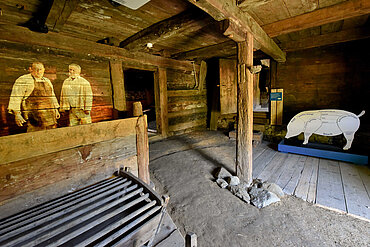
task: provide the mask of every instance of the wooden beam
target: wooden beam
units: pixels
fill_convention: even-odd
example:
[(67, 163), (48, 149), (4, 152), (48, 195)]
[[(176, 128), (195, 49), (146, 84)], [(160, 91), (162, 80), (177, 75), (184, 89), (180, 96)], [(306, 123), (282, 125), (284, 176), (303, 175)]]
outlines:
[(247, 32), (251, 33), (256, 41), (260, 43), (262, 51), (270, 56), (274, 59), (279, 62), (286, 62), (286, 55), (276, 44), (265, 32), (251, 16), (247, 13), (243, 12), (240, 8), (236, 6), (236, 1), (230, 0), (187, 0), (189, 1), (203, 10), (208, 13), (218, 21), (228, 19), (232, 21), (234, 26), (236, 26), (245, 33)]
[(274, 0), (237, 0), (237, 6), (243, 9), (248, 9), (255, 8), (259, 6), (263, 5), (272, 1)]
[[(37, 156), (78, 147), (83, 145), (87, 145), (101, 142), (131, 135), (134, 135), (135, 125), (137, 121), (137, 118), (127, 118), (129, 119), (116, 120), (96, 123), (62, 128), (53, 129), (0, 137), (0, 164), (4, 164)], [(22, 153), (18, 151), (22, 149)]]
[[(130, 52), (125, 49), (101, 44), (64, 35), (57, 33), (48, 33), (48, 34), (32, 32), (26, 28), (14, 25), (0, 24), (0, 39), (14, 42), (55, 48), (79, 54), (98, 56), (113, 60), (115, 59), (124, 61), (126, 67), (128, 65), (138, 66), (147, 65), (153, 65), (158, 67), (178, 69), (188, 71), (193, 71), (193, 64), (189, 61), (183, 61), (171, 59), (140, 52)], [(195, 65), (198, 70), (200, 65)]]
[(79, 2), (79, 0), (54, 0), (52, 6), (45, 23), (50, 31), (54, 31), (57, 32), (61, 31), (64, 25), (67, 21), (69, 17)]
[(158, 70), (155, 74), (155, 92), (156, 114), (157, 131), (160, 133), (162, 137), (167, 137), (168, 135), (168, 105), (167, 84), (167, 73), (166, 69), (162, 68), (158, 68)]
[(172, 55), (173, 58), (182, 59), (187, 59), (192, 60), (196, 59), (203, 60), (209, 58), (211, 54), (212, 56), (213, 57), (228, 57), (234, 55), (236, 55), (236, 51), (237, 47), (236, 42), (232, 40), (230, 40), (222, 43), (197, 49)]
[(368, 14), (370, 13), (370, 1), (366, 0), (349, 0), (335, 5), (320, 9), (304, 14), (272, 23), (262, 26), (263, 30), (271, 37), (275, 37), (280, 35), (289, 33), (334, 22), (350, 18)]
[(146, 115), (142, 115), (138, 117), (136, 128), (136, 143), (137, 151), (138, 173), (138, 177), (145, 182), (145, 183), (150, 184), (149, 166), (149, 146), (147, 128), (147, 119)]
[(111, 81), (113, 89), (113, 95), (114, 109), (115, 109), (119, 111), (125, 111), (127, 110), (126, 101), (126, 96), (125, 89), (123, 72), (122, 61), (116, 61), (110, 60), (110, 67)]
[(246, 41), (238, 43), (238, 72), (237, 95), (238, 99), (237, 124), (237, 136), (236, 143), (237, 141), (236, 162), (236, 171), (237, 175), (240, 179), (248, 184), (252, 184), (252, 150), (253, 128), (253, 76), (249, 70), (253, 65), (253, 39), (252, 35), (248, 33), (247, 36)]
[(246, 40), (246, 38), (247, 34), (234, 22), (227, 19), (221, 22), (221, 27), (223, 34), (236, 42), (242, 42)]
[(370, 28), (358, 28), (356, 29), (351, 29), (338, 32), (330, 33), (316, 36), (312, 36), (307, 38), (296, 41), (284, 43), (281, 44), (282, 48), (287, 51), (292, 51), (305, 49), (317, 47), (327, 45), (345, 42), (362, 39), (370, 38)]
[(131, 51), (145, 50), (147, 43), (151, 43), (154, 45), (160, 42), (174, 37), (180, 34), (193, 33), (210, 24), (211, 18), (203, 12), (192, 8), (172, 17), (162, 21), (154, 24), (144, 29), (130, 37), (120, 43), (120, 47), (126, 48)]
[[(236, 42), (240, 42), (245, 41), (246, 37), (246, 34), (243, 29), (239, 26), (234, 21), (230, 20), (227, 19), (220, 22), (219, 21), (220, 28), (223, 34)], [(261, 49), (261, 45), (254, 37), (253, 44), (253, 49), (254, 51), (259, 50)]]

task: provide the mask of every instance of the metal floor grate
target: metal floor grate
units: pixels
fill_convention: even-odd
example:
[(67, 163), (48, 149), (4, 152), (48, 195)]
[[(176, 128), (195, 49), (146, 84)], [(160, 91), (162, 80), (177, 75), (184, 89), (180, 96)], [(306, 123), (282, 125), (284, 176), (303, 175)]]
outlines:
[(119, 176), (108, 179), (74, 192), (0, 220), (0, 246), (24, 247), (29, 246), (134, 246), (141, 246), (150, 240), (156, 232), (160, 222), (162, 209), (164, 208), (163, 200), (145, 184), (127, 172), (120, 172)]

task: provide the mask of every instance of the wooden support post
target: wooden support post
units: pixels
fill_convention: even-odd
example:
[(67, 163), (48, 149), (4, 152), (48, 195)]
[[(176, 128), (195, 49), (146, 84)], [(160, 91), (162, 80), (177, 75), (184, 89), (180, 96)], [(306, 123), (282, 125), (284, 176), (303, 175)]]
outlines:
[(115, 61), (111, 60), (110, 63), (111, 82), (113, 87), (113, 92), (114, 108), (119, 111), (125, 111), (127, 110), (126, 103), (126, 98), (124, 80), (122, 64), (122, 61)]
[(136, 117), (143, 115), (142, 106), (141, 102), (139, 100), (138, 102), (134, 102), (133, 105), (133, 116), (137, 116)]
[(197, 244), (197, 235), (195, 233), (191, 232), (190, 232), (186, 234), (185, 241), (185, 247), (195, 247), (199, 246)]
[(139, 114), (136, 126), (136, 145), (137, 153), (138, 173), (138, 177), (145, 182), (145, 183), (150, 184), (149, 166), (149, 146), (147, 130), (147, 117), (146, 115), (142, 115), (142, 111), (141, 102), (135, 102), (134, 105), (134, 115)]
[(238, 42), (238, 75), (237, 94), (238, 98), (237, 127), (237, 147), (236, 172), (238, 177), (243, 181), (249, 184), (252, 182), (252, 149), (253, 127), (253, 76), (249, 70), (253, 65), (253, 36), (249, 33), (247, 33), (246, 41)]
[(158, 70), (155, 74), (156, 78), (155, 79), (155, 94), (156, 114), (157, 129), (160, 134), (163, 138), (168, 136), (168, 108), (167, 104), (168, 100), (167, 93), (167, 72), (165, 68), (158, 68)]

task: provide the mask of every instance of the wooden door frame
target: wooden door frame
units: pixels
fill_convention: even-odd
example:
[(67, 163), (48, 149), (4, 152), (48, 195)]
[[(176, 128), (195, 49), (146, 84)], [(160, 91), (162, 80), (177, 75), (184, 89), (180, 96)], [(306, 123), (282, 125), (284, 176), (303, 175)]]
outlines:
[(133, 69), (145, 71), (149, 71), (153, 72), (154, 88), (155, 104), (156, 120), (156, 124), (157, 132), (163, 137), (168, 137), (168, 112), (167, 103), (168, 99), (167, 90), (167, 75), (166, 68), (157, 67), (153, 66), (132, 66), (123, 64), (123, 75), (127, 69)]

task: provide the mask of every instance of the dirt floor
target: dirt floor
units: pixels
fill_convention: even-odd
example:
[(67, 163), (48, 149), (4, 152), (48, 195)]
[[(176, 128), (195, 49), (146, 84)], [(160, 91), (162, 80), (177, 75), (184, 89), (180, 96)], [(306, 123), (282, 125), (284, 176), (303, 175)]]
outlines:
[(220, 132), (206, 132), (197, 132), (150, 143), (150, 164), (151, 178), (160, 194), (168, 194), (171, 198), (168, 208), (168, 212), (182, 233), (193, 232), (198, 235), (198, 247), (269, 246), (370, 246), (370, 225), (369, 221), (358, 219), (351, 216), (319, 207), (292, 196), (286, 196), (282, 201), (261, 209), (245, 203), (233, 195), (228, 190), (220, 188), (214, 181), (213, 172), (217, 167), (222, 166), (232, 172), (234, 171), (235, 155), (235, 141), (230, 140), (227, 136)]

